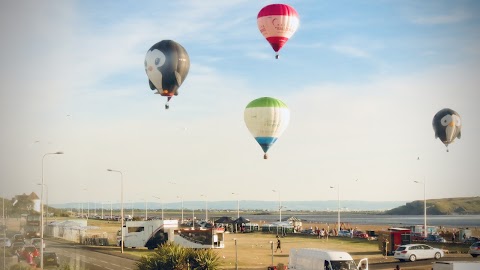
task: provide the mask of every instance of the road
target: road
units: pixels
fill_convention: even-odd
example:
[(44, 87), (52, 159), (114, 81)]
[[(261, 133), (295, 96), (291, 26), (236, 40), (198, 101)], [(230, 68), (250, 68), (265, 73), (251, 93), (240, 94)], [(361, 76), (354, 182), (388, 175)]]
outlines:
[[(78, 244), (59, 241), (46, 240), (46, 251), (51, 251), (56, 252), (59, 258), (59, 264), (62, 265), (68, 264), (72, 270), (130, 270), (138, 269), (134, 266), (136, 261), (131, 258), (127, 258), (125, 256), (118, 256), (109, 254), (96, 250), (92, 250), (88, 247), (79, 245)], [(11, 255), (9, 250), (7, 248), (5, 259), (5, 269), (9, 269), (11, 265), (17, 264), (17, 257)], [(0, 264), (0, 269), (4, 269), (3, 252), (3, 248), (1, 249)]]
[[(435, 261), (436, 260), (430, 259), (432, 260), (421, 260), (413, 262), (401, 262), (397, 261), (381, 263), (369, 264), (369, 270), (375, 270), (394, 269), (396, 265), (399, 265), (401, 269), (410, 270), (431, 270)], [(476, 262), (480, 261), (478, 258), (474, 258), (467, 254), (457, 254), (453, 255), (447, 255), (438, 261), (476, 261)]]
[(136, 269), (135, 264), (136, 261), (129, 258), (109, 254), (97, 251), (93, 251), (83, 246), (73, 243), (52, 241), (47, 239), (46, 244), (47, 250), (56, 252), (60, 261), (60, 265), (67, 264), (73, 269), (84, 270), (82, 269), (95, 270), (100, 270), (104, 269), (109, 270), (131, 270)]

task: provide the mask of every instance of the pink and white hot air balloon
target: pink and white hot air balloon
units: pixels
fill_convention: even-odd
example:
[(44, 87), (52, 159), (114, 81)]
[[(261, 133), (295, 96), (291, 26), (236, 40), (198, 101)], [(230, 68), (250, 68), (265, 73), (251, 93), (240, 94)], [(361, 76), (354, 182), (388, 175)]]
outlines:
[(298, 14), (294, 8), (285, 4), (271, 4), (262, 8), (258, 14), (257, 19), (257, 24), (260, 31), (270, 44), (276, 53), (276, 59), (280, 58), (278, 52), (293, 35), (299, 26), (299, 18)]

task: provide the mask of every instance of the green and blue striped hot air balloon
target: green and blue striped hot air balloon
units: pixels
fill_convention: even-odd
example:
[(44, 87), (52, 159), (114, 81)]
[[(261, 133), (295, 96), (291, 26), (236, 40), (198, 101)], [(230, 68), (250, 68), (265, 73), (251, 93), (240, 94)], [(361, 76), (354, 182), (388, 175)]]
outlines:
[(244, 114), (244, 120), (248, 129), (262, 148), (264, 152), (264, 159), (267, 159), (267, 152), (273, 145), (284, 131), (288, 125), (290, 117), (290, 112), (286, 104), (281, 101), (281, 100), (269, 97), (264, 97), (253, 100), (249, 103), (245, 109)]

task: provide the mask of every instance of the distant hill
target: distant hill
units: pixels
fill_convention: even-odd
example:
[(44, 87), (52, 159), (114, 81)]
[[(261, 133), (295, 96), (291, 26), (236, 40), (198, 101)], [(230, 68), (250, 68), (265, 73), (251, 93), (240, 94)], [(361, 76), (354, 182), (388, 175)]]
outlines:
[[(439, 215), (462, 214), (480, 214), (480, 197), (462, 197), (458, 198), (453, 198), (433, 199), (427, 200), (427, 215)], [(385, 212), (385, 214), (394, 215), (424, 215), (424, 201), (422, 200), (406, 203), (405, 205), (394, 208)]]
[[(383, 211), (403, 205), (407, 201), (353, 201), (345, 200), (340, 202), (341, 211)], [(283, 211), (337, 211), (338, 204), (338, 200), (330, 200), (326, 201), (282, 201)], [(278, 201), (268, 201), (240, 200), (239, 205), (241, 210), (278, 211)], [(237, 210), (237, 200), (234, 201), (208, 201), (208, 209), (217, 210)], [(205, 209), (205, 201), (184, 201), (184, 209)], [(65, 203), (63, 204), (50, 204), (51, 207), (66, 209), (77, 209), (81, 207), (81, 203)], [(139, 202), (129, 202), (124, 204), (124, 209), (131, 209), (133, 204), (133, 209), (145, 209), (145, 202), (141, 201)], [(181, 202), (170, 202), (163, 205), (164, 209), (181, 209)], [(161, 209), (162, 205), (158, 202), (147, 202), (147, 209)], [(104, 202), (103, 209), (120, 209), (120, 203), (108, 204)], [(98, 209), (102, 208), (101, 203), (90, 202), (89, 206), (92, 210), (95, 206)], [(87, 208), (87, 202), (83, 202), (83, 207)]]

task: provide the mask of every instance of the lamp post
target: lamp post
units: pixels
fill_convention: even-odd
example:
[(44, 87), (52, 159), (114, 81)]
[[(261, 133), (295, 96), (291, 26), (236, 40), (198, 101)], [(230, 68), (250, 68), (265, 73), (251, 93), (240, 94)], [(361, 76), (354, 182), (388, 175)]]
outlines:
[[(4, 200), (5, 195), (3, 195), (2, 198), (2, 206), (3, 224), (3, 233), (6, 237), (6, 229), (5, 212), (5, 207), (4, 202), (5, 204), (5, 198)], [(3, 248), (3, 269), (6, 270), (6, 255), (5, 251), (6, 247), (6, 243), (4, 243)]]
[(280, 197), (280, 191), (274, 190), (271, 191), (278, 193), (279, 210), (279, 222), (283, 221), (282, 220), (281, 211), (282, 207)]
[(154, 196), (153, 197), (161, 200), (161, 219), (164, 220), (164, 212), (163, 201), (160, 197)]
[[(337, 204), (338, 202), (337, 211), (337, 234), (339, 233), (340, 229), (340, 184), (338, 184), (337, 187)], [(330, 186), (330, 188), (334, 188), (336, 187)]]
[(89, 213), (89, 209), (90, 211), (89, 206), (88, 189), (86, 188), (82, 189), (87, 192), (87, 217), (86, 215), (87, 224), (88, 226)]
[(237, 239), (235, 238), (233, 239), (235, 243), (235, 269), (238, 270), (238, 256), (237, 243)]
[(269, 241), (269, 242), (271, 246), (271, 266), (273, 266), (273, 241)]
[[(44, 184), (43, 184), (46, 187), (46, 208), (45, 223), (48, 224), (48, 192), (49, 188), (48, 190), (48, 185)], [(41, 183), (40, 183), (36, 184), (40, 186), (42, 185)]]
[(424, 186), (424, 237), (427, 237), (427, 230), (428, 232), (427, 225), (427, 214), (426, 197), (426, 182), (425, 177), (423, 182), (417, 181), (415, 180), (414, 182), (419, 184), (423, 184)]
[(233, 193), (232, 191), (232, 194), (237, 196), (237, 218), (239, 218), (239, 194), (237, 193)]
[(199, 196), (204, 197), (205, 197), (205, 221), (208, 221), (208, 205), (207, 196), (202, 194)]
[(45, 153), (42, 158), (42, 169), (41, 196), (41, 203), (40, 212), (41, 210), (40, 219), (40, 235), (41, 239), (40, 256), (40, 268), (43, 269), (43, 265), (44, 237), (44, 228), (43, 211), (43, 207), (44, 207), (43, 203), (44, 185), (45, 185), (44, 180), (44, 160), (46, 156), (51, 155), (56, 155), (63, 154), (63, 152), (59, 151), (57, 152)]
[(123, 230), (124, 218), (123, 199), (123, 174), (122, 172), (117, 170), (107, 169), (107, 171), (112, 172), (116, 172), (120, 173), (121, 177), (121, 253), (124, 253), (124, 234)]
[(184, 219), (183, 211), (184, 207), (184, 203), (183, 198), (182, 196), (177, 196), (177, 198), (181, 199), (181, 219), (180, 224), (182, 224)]

